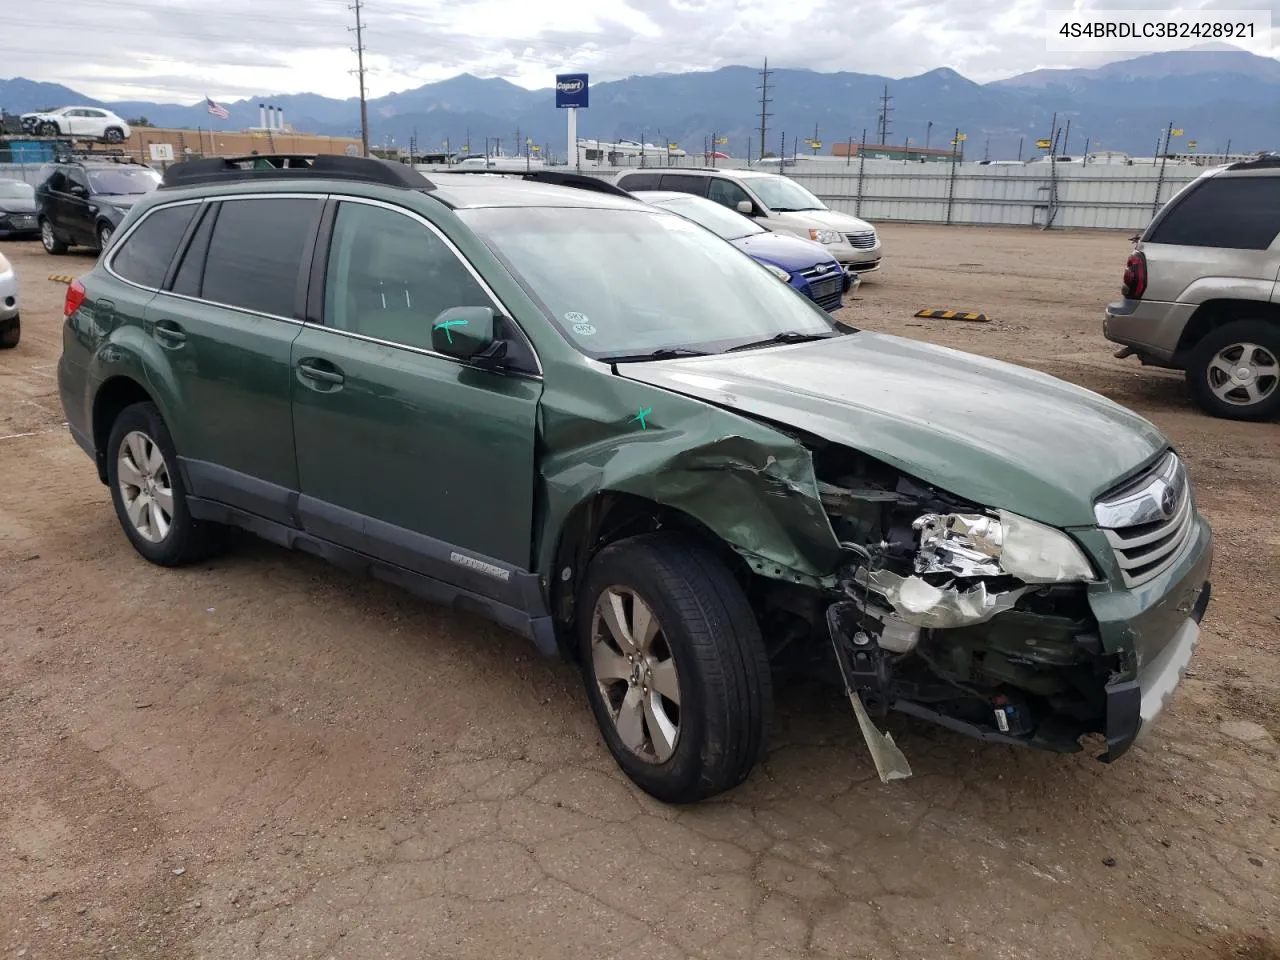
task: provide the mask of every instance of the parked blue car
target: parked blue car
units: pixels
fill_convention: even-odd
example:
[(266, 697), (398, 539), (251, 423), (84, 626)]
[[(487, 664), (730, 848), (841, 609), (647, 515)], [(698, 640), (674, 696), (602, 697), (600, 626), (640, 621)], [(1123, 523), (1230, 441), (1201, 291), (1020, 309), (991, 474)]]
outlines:
[(838, 262), (821, 244), (800, 238), (772, 233), (750, 219), (711, 200), (673, 191), (637, 190), (630, 193), (637, 199), (662, 207), (697, 223), (727, 240), (765, 266), (798, 291), (829, 312), (842, 307), (843, 295), (859, 283), (856, 274), (847, 274)]

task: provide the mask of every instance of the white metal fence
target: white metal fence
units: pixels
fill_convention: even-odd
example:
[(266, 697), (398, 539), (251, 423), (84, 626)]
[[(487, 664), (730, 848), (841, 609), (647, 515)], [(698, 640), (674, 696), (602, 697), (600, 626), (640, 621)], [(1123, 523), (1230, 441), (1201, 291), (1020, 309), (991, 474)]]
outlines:
[[(1139, 230), (1145, 227), (1160, 204), (1169, 199), (1181, 186), (1204, 171), (1203, 167), (1171, 164), (1162, 169), (1157, 165), (1122, 166), (1037, 163), (1025, 166), (991, 166), (974, 163), (905, 163), (898, 160), (854, 160), (849, 165), (824, 163), (825, 170), (787, 168), (787, 173), (833, 208), (871, 220), (979, 225), (1026, 226)], [(0, 178), (22, 179), (35, 184), (40, 164), (0, 164)], [(620, 169), (583, 166), (580, 172), (612, 180)]]
[[(993, 166), (974, 163), (906, 163), (895, 160), (854, 160), (849, 165), (824, 163), (825, 170), (787, 168), (786, 174), (809, 189), (832, 208), (871, 220), (955, 224), (1140, 230), (1148, 224), (1156, 210), (1187, 182), (1204, 172), (1204, 167), (1189, 165), (1129, 165), (1032, 164), (1024, 166)], [(580, 172), (609, 179), (621, 171), (583, 166)]]

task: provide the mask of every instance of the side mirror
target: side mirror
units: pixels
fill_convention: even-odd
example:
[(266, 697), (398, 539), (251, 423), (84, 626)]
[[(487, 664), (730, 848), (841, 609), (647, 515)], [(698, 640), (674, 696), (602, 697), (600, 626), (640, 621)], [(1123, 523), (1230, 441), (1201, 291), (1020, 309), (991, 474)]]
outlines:
[(740, 213), (747, 215), (751, 215), (754, 208), (752, 203), (748, 200), (737, 201), (736, 210)]
[(443, 355), (466, 361), (500, 359), (505, 353), (505, 342), (495, 340), (496, 314), (490, 307), (454, 307), (442, 311), (432, 323), (431, 332), (432, 349)]

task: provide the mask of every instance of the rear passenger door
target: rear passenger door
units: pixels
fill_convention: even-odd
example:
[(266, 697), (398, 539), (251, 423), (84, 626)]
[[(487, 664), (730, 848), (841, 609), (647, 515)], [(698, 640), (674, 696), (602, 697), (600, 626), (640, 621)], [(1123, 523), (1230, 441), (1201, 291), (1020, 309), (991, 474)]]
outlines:
[(482, 369), (436, 353), (431, 347), (431, 325), (443, 310), (463, 306), (490, 306), (501, 316), (508, 315), (452, 245), (424, 218), (395, 206), (341, 198), (321, 235), (312, 287), (309, 324), (293, 345), (295, 430), (300, 486), (299, 513), (304, 529), (326, 539), (441, 581), (455, 583), (511, 606), (521, 607), (520, 580), (509, 573), (530, 568), (537, 406), (542, 384), (532, 347), (509, 319), (498, 330), (507, 345), (507, 370)]
[(168, 288), (160, 292), (146, 308), (145, 331), (169, 357), (182, 402), (180, 456), (194, 496), (219, 501), (282, 524), (293, 524), (298, 481), (292, 420), (290, 346), (301, 330), (307, 274), (325, 198), (314, 195), (253, 195), (207, 203)]

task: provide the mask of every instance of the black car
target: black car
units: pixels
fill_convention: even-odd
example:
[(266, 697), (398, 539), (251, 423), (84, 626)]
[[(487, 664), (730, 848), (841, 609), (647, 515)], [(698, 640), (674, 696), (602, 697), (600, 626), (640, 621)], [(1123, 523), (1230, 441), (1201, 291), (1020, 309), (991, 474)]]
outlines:
[(0, 179), (0, 239), (30, 236), (38, 233), (37, 211), (34, 188), (22, 180)]
[(71, 245), (84, 245), (103, 249), (133, 203), (156, 187), (162, 180), (158, 172), (143, 164), (118, 160), (84, 158), (51, 163), (42, 168), (36, 195), (40, 236), (46, 251), (52, 254), (63, 254)]

